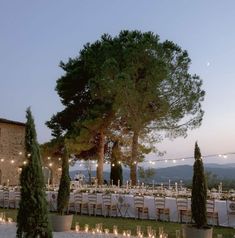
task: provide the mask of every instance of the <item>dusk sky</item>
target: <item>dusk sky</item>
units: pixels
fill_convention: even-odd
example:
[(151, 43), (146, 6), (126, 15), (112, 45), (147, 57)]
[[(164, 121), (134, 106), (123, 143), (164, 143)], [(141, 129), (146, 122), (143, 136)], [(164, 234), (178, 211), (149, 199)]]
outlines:
[[(193, 156), (194, 144), (197, 140), (203, 155), (212, 154), (221, 154), (235, 151), (235, 63), (234, 59), (235, 51), (235, 16), (234, 12), (235, 6), (235, 1), (203, 0), (170, 0), (150, 0), (146, 1), (134, 0), (98, 0), (70, 0), (10, 1), (0, 1), (0, 118), (5, 118), (10, 120), (25, 121), (25, 109), (31, 105), (36, 124), (39, 143), (45, 142), (50, 139), (50, 131), (45, 125), (45, 121), (49, 120), (52, 115), (63, 108), (55, 91), (56, 81), (64, 72), (57, 66), (61, 60), (66, 62), (69, 57), (77, 56), (85, 43), (97, 41), (104, 32), (115, 36), (123, 29), (132, 30), (151, 31), (159, 35), (161, 40), (172, 40), (188, 52), (192, 61), (190, 71), (199, 75), (203, 80), (203, 89), (207, 92), (203, 106), (205, 113), (201, 128), (188, 132), (188, 138), (180, 138), (173, 141), (165, 140), (156, 146), (167, 154), (163, 157), (171, 159), (181, 157)], [(235, 157), (229, 155), (227, 159), (207, 159), (206, 163), (235, 163)], [(152, 154), (151, 159), (158, 159)]]

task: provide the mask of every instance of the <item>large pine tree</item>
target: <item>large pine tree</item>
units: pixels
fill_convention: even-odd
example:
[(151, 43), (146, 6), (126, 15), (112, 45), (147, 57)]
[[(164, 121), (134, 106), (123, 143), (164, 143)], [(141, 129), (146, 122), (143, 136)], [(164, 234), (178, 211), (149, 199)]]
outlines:
[(45, 186), (42, 169), (39, 147), (37, 142), (35, 126), (34, 121), (30, 108), (28, 108), (26, 112), (26, 119), (27, 117), (25, 136), (25, 146), (27, 162), (27, 165), (23, 167), (22, 172), (20, 177), (21, 191), (21, 200), (19, 205), (19, 209), (17, 217), (17, 237), (21, 238), (34, 237), (49, 238), (53, 237), (51, 228), (48, 217), (48, 206), (46, 198), (45, 190)]

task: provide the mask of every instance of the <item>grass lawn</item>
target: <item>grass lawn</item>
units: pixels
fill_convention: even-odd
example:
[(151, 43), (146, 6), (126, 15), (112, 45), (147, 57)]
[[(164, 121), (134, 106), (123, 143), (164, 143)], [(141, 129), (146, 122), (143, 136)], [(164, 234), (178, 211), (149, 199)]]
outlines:
[[(137, 234), (136, 233), (136, 227), (137, 225), (141, 226), (141, 230), (146, 232), (147, 228), (147, 226), (151, 226), (153, 230), (154, 229), (158, 231), (158, 229), (161, 225), (168, 234), (168, 238), (175, 238), (175, 230), (180, 229), (181, 225), (177, 223), (167, 222), (157, 222), (153, 220), (138, 220), (126, 218), (112, 218), (97, 216), (98, 217), (91, 216), (81, 215), (83, 216), (78, 215), (74, 215), (72, 228), (73, 230), (75, 226), (75, 222), (79, 222), (81, 229), (83, 229), (85, 224), (89, 224), (90, 228), (94, 228), (97, 223), (101, 223), (103, 224), (103, 228), (108, 228), (111, 232), (112, 230), (113, 225), (117, 225), (119, 233), (120, 233), (124, 230), (131, 230), (133, 235)], [(235, 234), (235, 229), (231, 228), (218, 227), (214, 227), (213, 236), (215, 238), (217, 237), (217, 234), (223, 234), (223, 238), (233, 238)], [(15, 220), (16, 222), (17, 210), (11, 209), (0, 209), (0, 212), (5, 212), (6, 216), (9, 217), (13, 218), (14, 222)]]

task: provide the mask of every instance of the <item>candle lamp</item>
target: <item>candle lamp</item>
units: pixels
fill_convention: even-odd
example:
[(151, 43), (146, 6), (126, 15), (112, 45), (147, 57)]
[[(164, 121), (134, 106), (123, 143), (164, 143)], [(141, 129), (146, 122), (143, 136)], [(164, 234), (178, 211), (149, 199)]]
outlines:
[(85, 224), (84, 229), (84, 230), (87, 234), (89, 230), (89, 225), (87, 224)]
[(75, 231), (78, 232), (79, 232), (80, 228), (79, 223), (77, 221), (75, 224)]
[(118, 235), (118, 229), (116, 225), (114, 225), (113, 228), (113, 233), (114, 235)]

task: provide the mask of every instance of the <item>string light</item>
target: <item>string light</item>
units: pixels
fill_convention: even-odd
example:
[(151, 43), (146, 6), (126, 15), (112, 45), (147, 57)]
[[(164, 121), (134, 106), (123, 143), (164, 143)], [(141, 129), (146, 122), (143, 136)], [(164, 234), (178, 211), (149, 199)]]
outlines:
[[(155, 163), (158, 162), (162, 162), (162, 161), (166, 163), (171, 160), (174, 164), (175, 163), (180, 160), (182, 161), (195, 159), (193, 158), (195, 157), (191, 156), (189, 157), (184, 157), (168, 159), (165, 158), (152, 160), (148, 161), (148, 160), (140, 162), (138, 163), (149, 163), (153, 165), (157, 164)], [(202, 156), (201, 159), (212, 158), (218, 157), (221, 158), (227, 159), (229, 155), (235, 155), (235, 152), (228, 152), (230, 153), (216, 154), (211, 154)], [(81, 166), (87, 162), (86, 160), (80, 160), (80, 165), (78, 166)], [(96, 167), (98, 167), (97, 161), (93, 160), (91, 160), (91, 163), (95, 164)], [(10, 163), (13, 164), (15, 163), (15, 160), (11, 160)], [(23, 165), (27, 165), (27, 161), (23, 161)], [(5, 161), (2, 157), (2, 159), (0, 159), (0, 162), (4, 162)], [(20, 151), (17, 153), (20, 155), (24, 154)], [(109, 160), (104, 163), (106, 164), (110, 164)], [(27, 157), (29, 157), (32, 155), (29, 153), (28, 152)], [(48, 155), (47, 159), (50, 160), (52, 159)], [(118, 161), (118, 164), (121, 164), (122, 162), (123, 161)], [(133, 164), (137, 164), (137, 161), (134, 161)], [(49, 164), (50, 167), (54, 164), (50, 163)], [(61, 159), (59, 156), (58, 160), (61, 161)], [(69, 162), (73, 161), (71, 160), (73, 159), (69, 159)], [(114, 166), (114, 164), (111, 164), (111, 166)]]

